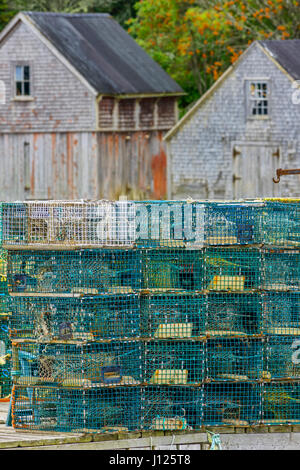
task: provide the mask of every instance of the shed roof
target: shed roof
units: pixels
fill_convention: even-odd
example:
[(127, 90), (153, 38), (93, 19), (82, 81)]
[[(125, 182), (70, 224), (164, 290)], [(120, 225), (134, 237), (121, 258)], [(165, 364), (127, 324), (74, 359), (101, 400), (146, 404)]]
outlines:
[(263, 48), (265, 48), (269, 53), (294, 79), (299, 80), (300, 78), (300, 39), (296, 39), (292, 40), (271, 40), (259, 41)]
[(154, 94), (171, 93), (182, 94), (183, 90), (137, 43), (109, 14), (78, 14), (27, 12), (22, 12), (34, 25), (87, 81), (98, 93), (113, 94)]

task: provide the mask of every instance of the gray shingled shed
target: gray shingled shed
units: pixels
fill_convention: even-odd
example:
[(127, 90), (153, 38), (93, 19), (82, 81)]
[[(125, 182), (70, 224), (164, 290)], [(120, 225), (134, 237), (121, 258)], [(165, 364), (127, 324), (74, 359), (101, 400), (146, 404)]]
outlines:
[(300, 196), (300, 176), (283, 177), (279, 184), (274, 184), (272, 180), (277, 168), (300, 168), (300, 40), (269, 40), (254, 42), (199, 100), (193, 107), (168, 133), (165, 138), (168, 145), (168, 196), (174, 198), (214, 198), (218, 199), (288, 196)]
[(0, 123), (0, 199), (26, 199), (118, 198), (121, 194), (134, 198), (162, 198), (166, 196), (166, 155), (163, 137), (177, 121), (177, 99), (183, 92), (179, 86), (129, 35), (113, 18), (106, 14), (75, 14), (24, 12), (15, 16), (0, 35), (1, 118)]

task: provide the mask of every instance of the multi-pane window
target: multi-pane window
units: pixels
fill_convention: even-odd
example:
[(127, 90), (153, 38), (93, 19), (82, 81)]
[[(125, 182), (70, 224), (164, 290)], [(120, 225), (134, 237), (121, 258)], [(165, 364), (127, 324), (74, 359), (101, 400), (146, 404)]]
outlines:
[(29, 96), (31, 95), (30, 72), (30, 66), (28, 65), (16, 65), (15, 68), (15, 95), (18, 96)]
[(267, 81), (248, 81), (248, 113), (249, 117), (269, 116), (269, 86)]

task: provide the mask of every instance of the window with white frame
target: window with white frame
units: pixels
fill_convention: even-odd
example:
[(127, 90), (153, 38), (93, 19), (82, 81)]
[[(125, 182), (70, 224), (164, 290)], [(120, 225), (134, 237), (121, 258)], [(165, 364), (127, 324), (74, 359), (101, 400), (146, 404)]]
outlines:
[(30, 66), (28, 65), (15, 65), (15, 75), (14, 79), (15, 85), (15, 95), (16, 97), (23, 96), (30, 96), (31, 94), (31, 79)]
[(247, 93), (248, 113), (248, 117), (252, 118), (261, 117), (268, 117), (270, 112), (270, 87), (268, 81), (256, 80), (248, 80)]

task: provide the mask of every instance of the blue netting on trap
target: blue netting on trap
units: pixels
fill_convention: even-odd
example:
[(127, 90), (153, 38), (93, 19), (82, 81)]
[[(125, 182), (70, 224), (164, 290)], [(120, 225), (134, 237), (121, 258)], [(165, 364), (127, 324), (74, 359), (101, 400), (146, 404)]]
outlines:
[(289, 378), (296, 379), (300, 379), (300, 336), (287, 335), (274, 335), (270, 336), (267, 336), (265, 347), (264, 368), (268, 374), (268, 378), (285, 379)]
[(285, 382), (265, 383), (262, 387), (262, 420), (264, 424), (276, 425), (277, 424), (300, 424), (300, 381), (296, 382)]
[(263, 303), (263, 330), (265, 334), (276, 335), (300, 335), (300, 292), (270, 292), (262, 295)]
[(282, 291), (299, 290), (300, 284), (300, 251), (296, 250), (287, 250), (276, 248), (278, 249), (267, 249), (263, 251), (262, 258), (262, 288), (266, 290)]
[(273, 245), (291, 247), (300, 247), (300, 205), (298, 201), (293, 203), (274, 201), (265, 201), (262, 213), (262, 228), (263, 240), (266, 245)]

